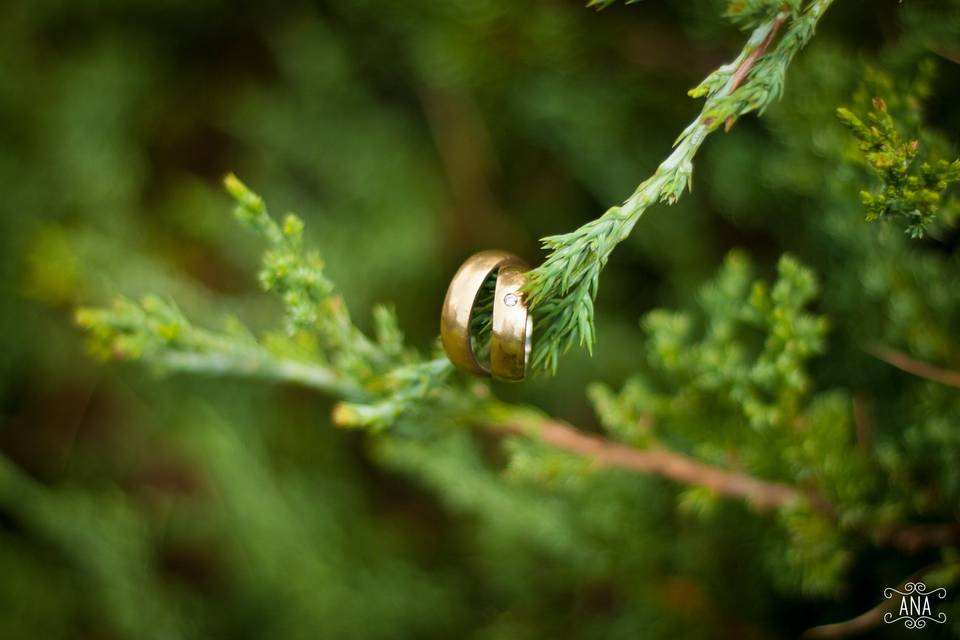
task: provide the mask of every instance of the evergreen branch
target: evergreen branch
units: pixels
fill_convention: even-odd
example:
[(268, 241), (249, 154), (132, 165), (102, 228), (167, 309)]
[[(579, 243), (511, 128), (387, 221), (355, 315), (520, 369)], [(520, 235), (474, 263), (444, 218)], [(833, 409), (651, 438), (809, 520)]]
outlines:
[[(901, 134), (885, 100), (876, 95), (872, 100), (870, 110), (861, 116), (846, 108), (837, 109), (837, 117), (857, 141), (867, 167), (880, 178), (882, 185), (874, 191), (862, 190), (859, 197), (867, 212), (867, 221), (898, 218), (906, 222), (906, 232), (912, 239), (922, 238), (943, 207), (946, 195), (951, 186), (960, 181), (960, 159), (948, 160), (931, 156), (917, 166), (921, 145), (919, 139), (907, 139)], [(913, 104), (920, 104), (922, 95), (911, 96)], [(922, 72), (932, 76), (933, 67), (929, 65)]]
[(234, 324), (232, 331), (216, 332), (196, 327), (186, 319), (176, 306), (149, 295), (139, 304), (123, 299), (117, 300), (112, 307), (104, 309), (79, 309), (76, 314), (76, 322), (91, 334), (91, 344), (95, 352), (106, 358), (142, 360), (164, 371), (194, 373), (216, 376), (237, 375), (276, 381), (301, 382), (322, 391), (350, 397), (362, 397), (362, 388), (347, 376), (331, 367), (276, 356)]
[(949, 386), (960, 388), (960, 372), (947, 369), (918, 360), (902, 352), (880, 344), (867, 347), (867, 352), (882, 361), (912, 375)]
[(137, 359), (167, 371), (239, 376), (302, 384), (343, 399), (335, 416), (338, 425), (383, 428), (429, 399), (452, 372), (448, 359), (423, 360), (405, 346), (393, 312), (382, 306), (374, 310), (375, 338), (368, 337), (352, 322), (347, 307), (323, 272), (323, 262), (317, 252), (303, 248), (301, 220), (289, 214), (280, 225), (270, 216), (262, 199), (231, 174), (223, 182), (237, 203), (234, 215), (268, 243), (259, 277), (264, 288), (279, 295), (285, 308), (286, 336), (269, 334), (259, 340), (235, 320), (224, 331), (213, 331), (195, 326), (171, 303), (149, 296), (139, 304), (120, 299), (110, 309), (78, 309), (76, 322), (90, 333), (95, 354), (116, 359)]
[(296, 384), (336, 396), (360, 400), (368, 395), (362, 388), (341, 376), (333, 369), (295, 360), (276, 358), (264, 350), (235, 355), (220, 353), (170, 352), (158, 354), (151, 358), (151, 362), (166, 372), (196, 374), (215, 377), (244, 377), (280, 383)]
[[(820, 19), (834, 0), (813, 0), (802, 10), (795, 4), (785, 3), (783, 9), (756, 26), (738, 57), (731, 63), (721, 66), (689, 93), (693, 97), (706, 97), (701, 114), (678, 136), (674, 150), (622, 205), (613, 207), (600, 217), (567, 234), (546, 237), (541, 242), (550, 253), (542, 265), (531, 271), (527, 291), (539, 334), (532, 356), (532, 368), (555, 372), (561, 355), (577, 344), (591, 351), (595, 341), (594, 304), (599, 285), (599, 276), (614, 248), (628, 237), (639, 218), (649, 207), (659, 202), (673, 205), (692, 184), (693, 158), (708, 135), (724, 123), (728, 126), (739, 117), (755, 111), (762, 114), (782, 93), (787, 68), (794, 57), (810, 40)], [(767, 52), (777, 31), (788, 21), (786, 32), (771, 52)]]
[[(261, 198), (230, 176), (226, 185), (238, 202), (236, 216), (268, 241), (259, 280), (284, 301), (287, 336), (269, 335), (258, 339), (235, 321), (219, 332), (196, 327), (171, 303), (149, 297), (139, 305), (122, 299), (109, 309), (80, 309), (77, 322), (90, 332), (95, 349), (105, 357), (139, 359), (169, 371), (241, 376), (303, 385), (339, 398), (332, 417), (336, 425), (377, 430), (403, 422), (420, 426), (419, 417), (429, 417), (428, 422), (476, 426), (521, 434), (549, 449), (590, 461), (596, 468), (614, 468), (658, 476), (724, 496), (743, 499), (760, 510), (777, 509), (785, 516), (796, 513), (795, 505), (808, 514), (813, 527), (855, 530), (875, 540), (911, 550), (951, 543), (960, 533), (955, 525), (910, 525), (865, 518), (845, 519), (845, 496), (830, 491), (832, 463), (818, 467), (799, 450), (784, 461), (822, 470), (818, 492), (708, 464), (686, 454), (649, 446), (639, 448), (588, 434), (522, 406), (502, 404), (480, 390), (447, 383), (453, 367), (446, 358), (425, 359), (405, 347), (394, 315), (384, 307), (374, 311), (375, 335), (369, 338), (352, 323), (345, 305), (323, 273), (320, 256), (302, 247), (302, 223), (291, 215), (279, 226), (268, 214)], [(689, 325), (681, 316), (656, 311), (647, 318), (654, 360), (680, 379), (691, 377), (692, 389), (725, 395), (739, 407), (732, 423), (766, 430), (791, 425), (800, 418), (799, 405), (809, 385), (802, 363), (821, 350), (826, 321), (803, 310), (817, 290), (814, 274), (787, 255), (780, 260), (777, 281), (770, 287), (752, 279), (747, 259), (735, 253), (728, 258), (715, 283), (706, 287), (702, 301), (711, 312), (711, 330), (691, 351)], [(751, 359), (730, 338), (738, 323), (768, 333), (760, 353)], [(805, 439), (810, 444), (837, 430), (828, 402), (809, 418)], [(825, 488), (836, 500), (834, 505), (818, 493)], [(605, 422), (612, 416), (598, 407)], [(696, 374), (709, 369), (711, 377)], [(430, 427), (417, 426), (425, 434)]]
[[(373, 386), (322, 364), (295, 360), (254, 344), (243, 344), (222, 335), (191, 326), (173, 307), (149, 298), (141, 306), (120, 300), (113, 309), (78, 311), (78, 322), (92, 333), (101, 350), (115, 357), (137, 357), (166, 371), (219, 376), (245, 377), (299, 385), (341, 398), (334, 412), (334, 423), (343, 426), (376, 426), (390, 423), (440, 385), (451, 369), (445, 358), (397, 367)], [(508, 431), (524, 435), (550, 447), (592, 459), (598, 467), (621, 468), (640, 473), (660, 475), (677, 482), (708, 487), (718, 494), (745, 499), (761, 510), (782, 507), (806, 497), (816, 504), (823, 503), (818, 498), (786, 484), (766, 481), (701, 463), (687, 456), (662, 449), (642, 450), (582, 432), (558, 420), (543, 418), (529, 409), (488, 400), (482, 407), (464, 397), (464, 410), (453, 417), (458, 421), (476, 422), (495, 431)], [(477, 416), (495, 416), (491, 421)], [(383, 384), (383, 379), (392, 380), (394, 384)]]

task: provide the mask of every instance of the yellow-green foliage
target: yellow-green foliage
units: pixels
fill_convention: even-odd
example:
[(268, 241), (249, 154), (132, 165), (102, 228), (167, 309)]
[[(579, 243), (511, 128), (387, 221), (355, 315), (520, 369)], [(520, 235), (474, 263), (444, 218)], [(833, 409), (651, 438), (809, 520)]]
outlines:
[(881, 181), (881, 186), (875, 191), (862, 190), (860, 196), (870, 221), (897, 217), (906, 223), (906, 232), (913, 238), (921, 238), (938, 215), (950, 215), (944, 208), (944, 196), (950, 186), (960, 180), (960, 159), (951, 161), (933, 156), (917, 164), (922, 142), (917, 138), (904, 138), (895, 121), (891, 110), (907, 110), (905, 117), (915, 124), (919, 121), (922, 101), (930, 93), (930, 77), (933, 73), (933, 63), (927, 61), (915, 86), (903, 94), (896, 94), (889, 77), (874, 73), (871, 82), (859, 90), (861, 96), (870, 90), (881, 91), (891, 97), (886, 98), (879, 94), (872, 97), (870, 110), (859, 116), (847, 108), (839, 108), (836, 115), (855, 137), (866, 164)]

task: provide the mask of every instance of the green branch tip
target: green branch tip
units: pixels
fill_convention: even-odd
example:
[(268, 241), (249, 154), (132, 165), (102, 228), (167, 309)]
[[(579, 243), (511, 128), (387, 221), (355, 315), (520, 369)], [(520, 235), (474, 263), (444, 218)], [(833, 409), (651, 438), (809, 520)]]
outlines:
[[(730, 63), (719, 67), (688, 94), (706, 99), (702, 111), (677, 138), (673, 151), (622, 205), (611, 207), (600, 217), (569, 233), (542, 238), (542, 246), (550, 252), (545, 261), (530, 273), (526, 290), (537, 330), (530, 368), (554, 374), (557, 369), (560, 357), (574, 346), (585, 347), (591, 354), (596, 335), (594, 320), (594, 303), (599, 287), (599, 277), (615, 247), (629, 236), (635, 224), (646, 210), (657, 203), (674, 204), (692, 187), (693, 159), (707, 136), (721, 126), (728, 127), (740, 117), (751, 112), (763, 114), (767, 107), (782, 95), (786, 71), (793, 58), (812, 38), (817, 23), (833, 0), (813, 0), (802, 7), (799, 0), (736, 0), (728, 6), (728, 16), (753, 29), (739, 56)], [(774, 45), (775, 38), (782, 25), (786, 31)]]

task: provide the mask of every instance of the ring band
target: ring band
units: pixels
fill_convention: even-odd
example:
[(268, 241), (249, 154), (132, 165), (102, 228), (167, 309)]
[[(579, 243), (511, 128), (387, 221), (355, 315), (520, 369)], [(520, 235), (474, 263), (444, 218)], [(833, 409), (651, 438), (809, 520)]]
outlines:
[[(505, 324), (505, 318), (516, 318), (521, 309), (524, 316), (523, 325), (526, 332), (526, 307), (518, 291), (523, 282), (516, 284), (517, 274), (521, 277), (527, 266), (519, 257), (504, 251), (482, 251), (468, 258), (454, 276), (446, 293), (441, 316), (441, 342), (451, 362), (458, 368), (466, 372), (485, 377), (493, 376), (506, 379), (517, 379), (517, 366), (509, 367), (500, 363), (512, 360), (505, 355), (516, 352), (517, 344), (514, 334), (498, 339), (497, 332), (498, 324)], [(488, 275), (499, 268), (496, 291), (500, 292), (502, 287), (508, 287), (494, 301), (493, 336), (491, 340), (491, 368), (477, 361), (470, 336), (470, 323), (478, 296)], [(498, 304), (504, 306), (502, 298), (508, 293), (512, 293), (517, 302), (506, 313), (500, 312), (498, 321)], [(498, 356), (495, 362), (493, 354), (497, 344), (503, 345), (505, 357)], [(525, 334), (520, 350), (526, 349), (529, 342)], [(514, 319), (508, 326), (514, 327), (518, 321)], [(507, 275), (503, 286), (500, 279)], [(514, 354), (512, 361), (517, 361)]]
[(493, 310), (490, 356), (490, 368), (494, 377), (504, 380), (517, 381), (524, 379), (531, 348), (532, 324), (521, 288), (526, 284), (527, 278), (524, 270), (513, 265), (506, 265), (501, 267), (498, 274)]

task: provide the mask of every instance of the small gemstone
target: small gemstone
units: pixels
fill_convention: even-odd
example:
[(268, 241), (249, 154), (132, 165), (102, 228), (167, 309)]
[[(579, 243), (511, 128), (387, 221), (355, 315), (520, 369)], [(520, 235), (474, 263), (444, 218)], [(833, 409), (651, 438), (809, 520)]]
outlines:
[(504, 297), (503, 301), (506, 306), (511, 307), (515, 306), (519, 300), (517, 295), (513, 293), (507, 293)]

